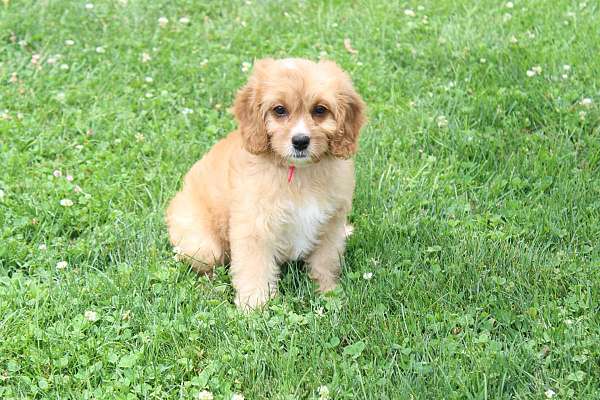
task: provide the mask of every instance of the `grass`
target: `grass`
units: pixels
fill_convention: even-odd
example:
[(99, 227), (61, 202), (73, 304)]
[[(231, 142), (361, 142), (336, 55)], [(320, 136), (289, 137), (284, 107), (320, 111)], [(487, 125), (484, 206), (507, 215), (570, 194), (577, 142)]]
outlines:
[[(0, 398), (79, 399), (192, 398), (205, 389), (219, 399), (242, 393), (246, 399), (355, 399), (545, 399), (600, 399), (600, 82), (600, 10), (596, 1), (515, 1), (513, 9), (497, 1), (310, 1), (294, 2), (100, 1), (89, 10), (83, 2), (2, 0), (0, 10)], [(264, 312), (241, 316), (232, 304), (233, 292), (224, 266), (212, 281), (198, 276), (173, 259), (163, 220), (164, 206), (180, 185), (182, 175), (209, 147), (235, 127), (227, 108), (247, 76), (241, 64), (266, 56), (330, 57), (348, 70), (369, 106), (370, 123), (364, 131), (357, 160), (357, 186), (352, 217), (356, 230), (349, 242), (341, 288), (329, 296), (319, 297), (299, 264), (286, 266), (279, 295)], [(344, 49), (344, 38), (351, 39), (356, 55)], [(72, 207), (60, 206), (62, 198), (74, 202)], [(170, 21), (160, 28), (161, 15)]]

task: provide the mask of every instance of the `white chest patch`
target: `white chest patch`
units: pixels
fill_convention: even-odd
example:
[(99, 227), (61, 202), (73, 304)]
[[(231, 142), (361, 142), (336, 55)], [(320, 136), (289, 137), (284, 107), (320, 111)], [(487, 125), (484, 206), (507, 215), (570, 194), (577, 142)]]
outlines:
[(332, 214), (332, 210), (319, 204), (315, 199), (307, 199), (302, 204), (293, 203), (285, 210), (286, 214), (284, 232), (286, 245), (282, 252), (285, 258), (292, 260), (298, 260), (308, 255), (314, 248), (317, 243), (324, 224), (327, 223)]

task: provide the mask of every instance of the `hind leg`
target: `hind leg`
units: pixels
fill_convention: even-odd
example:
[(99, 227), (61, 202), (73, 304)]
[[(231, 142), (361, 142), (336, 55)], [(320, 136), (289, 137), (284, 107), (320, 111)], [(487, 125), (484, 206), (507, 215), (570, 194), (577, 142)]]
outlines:
[(194, 270), (200, 273), (211, 273), (215, 265), (224, 262), (224, 250), (221, 241), (211, 225), (211, 216), (206, 208), (199, 199), (194, 196), (193, 192), (180, 191), (173, 199), (169, 205), (166, 216), (170, 240), (179, 256), (189, 262)]

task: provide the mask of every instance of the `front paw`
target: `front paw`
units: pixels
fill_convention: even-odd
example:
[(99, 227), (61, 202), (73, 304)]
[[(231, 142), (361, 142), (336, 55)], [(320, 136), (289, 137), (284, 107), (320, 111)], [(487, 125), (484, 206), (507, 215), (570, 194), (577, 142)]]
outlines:
[(334, 290), (337, 286), (339, 278), (337, 274), (328, 274), (318, 273), (313, 270), (309, 272), (309, 276), (318, 286), (317, 290), (321, 293), (325, 293)]
[(319, 280), (321, 281), (317, 281), (318, 286), (318, 290), (320, 293), (324, 293), (332, 291), (337, 287), (337, 280)]
[(238, 292), (235, 297), (234, 302), (237, 307), (240, 311), (249, 312), (261, 307), (267, 303), (269, 299), (273, 297), (276, 294), (267, 290), (254, 289), (254, 290), (242, 293)]

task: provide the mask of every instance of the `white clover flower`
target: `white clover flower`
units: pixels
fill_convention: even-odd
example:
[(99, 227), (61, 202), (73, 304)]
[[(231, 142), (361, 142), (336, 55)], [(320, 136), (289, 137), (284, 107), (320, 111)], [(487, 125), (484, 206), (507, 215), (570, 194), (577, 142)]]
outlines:
[(59, 170), (54, 170), (53, 172), (53, 176), (56, 177), (60, 177), (62, 176), (62, 172)]
[(579, 119), (582, 121), (584, 121), (586, 117), (587, 113), (585, 111), (581, 111), (577, 114), (579, 115)]
[(148, 53), (144, 52), (143, 52), (141, 56), (142, 62), (142, 63), (146, 63), (151, 60), (151, 56)]
[(64, 207), (70, 207), (74, 204), (72, 200), (68, 199), (64, 199), (60, 200), (60, 205)]
[(583, 98), (580, 102), (581, 105), (585, 107), (590, 107), (592, 105), (593, 101), (591, 98)]
[(148, 76), (149, 77), (145, 77), (145, 82), (150, 83), (154, 82), (153, 81), (153, 78)]
[(47, 249), (47, 245), (43, 243), (38, 246), (38, 250), (43, 251), (45, 251)]
[(513, 2), (510, 2), (510, 1), (506, 3), (505, 6), (507, 8), (512, 9), (514, 6)]
[(529, 77), (533, 77), (542, 73), (542, 69), (541, 66), (537, 65), (532, 67), (530, 68), (532, 69), (527, 70), (527, 76)]
[(64, 269), (68, 267), (68, 262), (66, 261), (59, 261), (56, 265), (56, 269), (60, 269), (58, 270)]
[(416, 13), (411, 9), (405, 9), (404, 12), (405, 15), (409, 17), (415, 17), (416, 15)]
[(564, 80), (568, 79), (568, 74), (563, 74), (561, 75), (562, 79), (566, 79)]
[(65, 45), (68, 46), (73, 46), (75, 43), (75, 41), (70, 39), (66, 39), (68, 40), (65, 40)]
[(214, 396), (213, 395), (210, 391), (204, 390), (198, 394), (197, 400), (213, 400)]
[(569, 71), (571, 70), (571, 66), (567, 64), (563, 65), (563, 70), (565, 71)]
[(97, 314), (95, 311), (87, 310), (84, 314), (85, 319), (91, 322), (94, 322), (98, 320)]
[(105, 53), (105, 51), (104, 47), (100, 46), (96, 47), (95, 51), (100, 54)]
[(67, 64), (61, 64), (60, 67), (61, 70), (67, 70), (69, 69), (69, 65)]
[(181, 110), (182, 114), (186, 115), (191, 114), (195, 111), (189, 108), (184, 108)]
[(5, 194), (5, 193), (1, 188), (0, 190), (0, 199), (4, 198)]
[(143, 134), (138, 132), (138, 133), (135, 134), (135, 137), (136, 141), (141, 142), (145, 140), (145, 138)]
[(329, 388), (325, 385), (323, 385), (318, 388), (319, 398), (321, 400), (326, 400), (330, 398), (330, 393)]
[(249, 62), (243, 62), (241, 68), (242, 72), (247, 72), (250, 68), (252, 64)]
[(549, 388), (544, 393), (546, 397), (547, 398), (549, 399), (554, 397), (556, 394), (556, 392)]
[(158, 19), (158, 23), (161, 28), (162, 28), (166, 27), (169, 21), (166, 17), (162, 16)]
[(78, 193), (82, 192), (82, 188), (78, 185), (75, 185), (74, 190), (73, 188), (74, 192)]
[(446, 117), (442, 115), (436, 118), (436, 122), (438, 127), (440, 128), (444, 128), (448, 126), (448, 121)]
[(518, 38), (517, 40), (516, 36), (512, 35), (514, 36), (512, 36), (509, 38), (509, 42), (512, 44), (514, 44), (518, 43)]
[(243, 395), (241, 394), (236, 393), (232, 395), (231, 400), (243, 400), (245, 399)]
[(64, 92), (60, 92), (58, 93), (57, 93), (55, 97), (56, 99), (56, 100), (60, 101), (64, 101), (66, 96)]
[(41, 56), (40, 54), (33, 54), (31, 57), (31, 64), (36, 65), (39, 63)]
[(85, 4), (85, 8), (89, 10), (93, 9), (94, 8), (94, 4), (90, 3), (86, 3), (88, 4)]
[(363, 274), (363, 278), (364, 280), (368, 280), (372, 279), (373, 275), (373, 273), (371, 272), (366, 272)]
[(480, 58), (480, 60), (479, 60), (481, 64), (484, 64), (488, 61), (484, 58)]
[(74, 179), (72, 175), (68, 175), (65, 177), (67, 181), (72, 182)]
[(179, 20), (180, 23), (186, 25), (190, 23), (190, 19), (188, 17), (184, 16), (185, 17), (181, 17)]
[(184, 255), (183, 251), (180, 247), (176, 246), (174, 246), (173, 249), (174, 257), (173, 255), (173, 260), (177, 262), (184, 260)]

